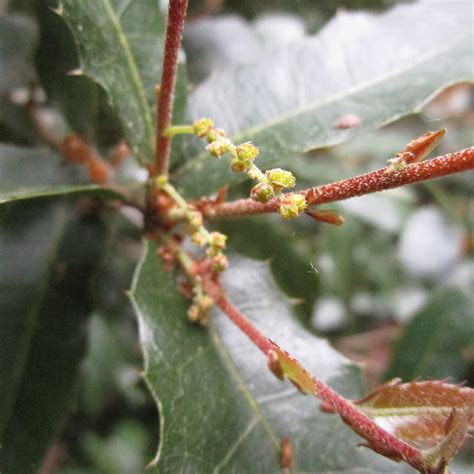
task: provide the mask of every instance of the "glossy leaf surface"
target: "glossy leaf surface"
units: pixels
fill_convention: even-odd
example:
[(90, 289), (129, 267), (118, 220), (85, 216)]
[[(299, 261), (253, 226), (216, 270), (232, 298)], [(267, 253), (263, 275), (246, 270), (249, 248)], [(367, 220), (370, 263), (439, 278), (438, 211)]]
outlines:
[[(470, 4), (466, 3), (420, 3), (396, 6), (382, 15), (365, 13), (340, 12), (315, 36), (281, 47), (256, 63), (228, 70), (200, 85), (190, 97), (188, 111), (190, 121), (207, 115), (231, 135), (237, 143), (250, 140), (260, 149), (258, 164), (263, 168), (285, 165), (291, 166), (292, 157), (308, 150), (331, 146), (420, 110), (427, 101), (446, 86), (461, 81), (472, 81), (473, 30), (465, 18), (471, 16)], [(182, 191), (194, 196), (208, 194), (230, 180), (235, 183), (245, 180), (244, 174), (231, 173), (227, 160), (213, 161), (194, 140), (185, 151), (189, 161), (174, 174)], [(338, 122), (348, 114), (359, 117), (361, 125), (351, 128), (338, 128)]]
[[(78, 44), (81, 61), (81, 72), (100, 84), (107, 92), (113, 106), (117, 111), (122, 128), (134, 154), (142, 163), (152, 160), (154, 155), (155, 129), (155, 85), (160, 82), (165, 20), (165, 16), (156, 1), (144, 2), (134, 0), (127, 2), (119, 2), (108, 0), (89, 0), (78, 2), (74, 0), (63, 0), (61, 12), (72, 31)], [(185, 78), (181, 67), (178, 83), (175, 107), (175, 116), (179, 121), (185, 102)]]
[[(281, 439), (289, 436), (293, 446), (295, 472), (345, 471), (345, 461), (349, 456), (353, 468), (365, 468), (367, 472), (399, 472), (397, 465), (356, 448), (357, 438), (336, 418), (320, 412), (318, 401), (313, 397), (303, 397), (291, 384), (279, 381), (267, 370), (264, 356), (221, 314), (216, 314), (210, 327), (206, 329), (189, 325), (186, 316), (187, 303), (175, 289), (175, 275), (163, 270), (154, 244), (148, 243), (145, 255), (135, 275), (132, 297), (137, 313), (145, 360), (145, 378), (156, 399), (160, 415), (160, 445), (156, 459), (159, 471), (226, 472), (249, 472), (259, 465), (259, 472), (268, 473), (279, 471), (278, 459)], [(347, 395), (359, 392), (360, 383), (358, 370), (338, 354), (324, 341), (309, 334), (296, 323), (291, 314), (291, 307), (272, 282), (269, 269), (263, 264), (243, 259), (234, 259), (225, 281), (230, 298), (258, 327), (302, 362), (305, 367)]]
[(474, 389), (467, 387), (463, 387), (438, 381), (414, 382), (402, 384), (395, 380), (380, 387), (363, 399), (356, 403), (362, 410), (386, 430), (414, 447), (424, 450), (425, 456), (431, 464), (436, 465), (443, 457), (447, 462), (454, 455), (465, 436), (469, 425), (470, 419), (474, 413)]

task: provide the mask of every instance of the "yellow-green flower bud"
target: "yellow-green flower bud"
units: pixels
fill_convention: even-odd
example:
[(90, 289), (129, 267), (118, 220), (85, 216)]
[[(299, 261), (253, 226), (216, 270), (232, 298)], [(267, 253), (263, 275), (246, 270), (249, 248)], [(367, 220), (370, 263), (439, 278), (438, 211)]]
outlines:
[(196, 231), (192, 236), (192, 242), (197, 245), (202, 247), (208, 243), (208, 237), (205, 233), (201, 231)]
[(201, 311), (205, 313), (207, 313), (213, 308), (214, 304), (214, 299), (208, 295), (204, 294), (198, 300), (198, 305)]
[(293, 188), (295, 185), (295, 178), (291, 172), (278, 168), (274, 169), (268, 170), (264, 173), (268, 179), (270, 183), (276, 191), (280, 190), (284, 188)]
[(236, 149), (237, 158), (242, 161), (246, 162), (250, 162), (254, 161), (257, 156), (259, 152), (258, 148), (254, 146), (251, 142), (247, 142), (237, 146)]
[(197, 137), (202, 138), (206, 136), (213, 128), (214, 124), (212, 120), (208, 118), (201, 118), (203, 119), (196, 120), (193, 124), (193, 129), (194, 133)]
[(163, 186), (168, 183), (168, 177), (165, 175), (161, 175), (157, 177), (156, 176), (155, 184), (156, 182), (156, 187), (159, 188)]
[(220, 139), (225, 138), (225, 131), (222, 129), (218, 128), (214, 128), (210, 130), (209, 130), (207, 134), (207, 139), (209, 143), (211, 143), (215, 141)]
[(285, 219), (292, 219), (297, 217), (300, 213), (304, 211), (307, 206), (306, 200), (304, 196), (300, 194), (290, 194), (283, 197), (279, 207), (279, 212), (281, 216)]
[(212, 257), (212, 267), (215, 271), (220, 272), (221, 272), (225, 271), (228, 267), (228, 260), (226, 256), (222, 253), (219, 253)]
[(251, 199), (258, 202), (264, 203), (270, 200), (274, 196), (274, 192), (272, 186), (268, 184), (264, 183), (257, 183), (252, 189), (250, 195)]
[(185, 212), (180, 208), (176, 206), (173, 206), (168, 212), (168, 216), (171, 220), (176, 221), (182, 221), (185, 217)]
[(191, 217), (189, 221), (190, 225), (195, 229), (197, 230), (198, 229), (202, 226), (203, 222), (203, 218), (201, 213), (198, 211), (192, 211), (191, 213)]
[(225, 248), (226, 244), (227, 237), (226, 235), (219, 232), (211, 232), (209, 238), (209, 242), (210, 246), (214, 248), (221, 249)]
[(251, 168), (252, 166), (252, 162), (246, 162), (242, 161), (237, 158), (235, 158), (231, 160), (231, 170), (235, 172), (244, 172)]
[(230, 143), (232, 142), (228, 139), (224, 138), (213, 142), (206, 146), (206, 150), (213, 156), (218, 157), (222, 156), (229, 148)]
[(188, 318), (191, 322), (195, 322), (198, 321), (200, 317), (200, 312), (201, 314), (199, 307), (196, 305), (194, 304), (190, 306), (187, 312)]

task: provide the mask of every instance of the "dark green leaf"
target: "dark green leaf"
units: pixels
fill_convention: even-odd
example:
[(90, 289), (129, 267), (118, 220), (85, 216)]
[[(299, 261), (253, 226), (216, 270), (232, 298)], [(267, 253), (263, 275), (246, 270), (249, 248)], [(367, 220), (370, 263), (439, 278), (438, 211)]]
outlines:
[[(190, 97), (188, 111), (191, 120), (206, 116), (211, 117), (218, 126), (224, 128), (237, 143), (251, 139), (260, 148), (259, 167), (267, 168), (284, 163), (291, 166), (291, 157), (304, 151), (331, 146), (420, 110), (427, 100), (447, 85), (461, 81), (472, 81), (473, 31), (467, 18), (471, 17), (470, 5), (466, 3), (441, 3), (422, 2), (412, 5), (399, 5), (381, 16), (365, 13), (341, 12), (316, 36), (281, 48), (257, 63), (227, 71), (203, 83)], [(227, 160), (212, 160), (196, 146), (194, 152), (186, 151), (189, 161), (174, 174), (181, 189), (190, 195), (197, 196), (210, 193), (226, 182), (239, 182), (246, 178), (243, 174), (231, 174)], [(359, 127), (343, 129), (337, 127), (337, 121), (347, 114), (354, 114), (362, 120)]]
[[(264, 356), (221, 314), (215, 314), (209, 329), (189, 325), (186, 318), (187, 303), (175, 289), (175, 275), (164, 271), (153, 243), (148, 243), (145, 255), (136, 273), (132, 293), (132, 300), (136, 309), (145, 360), (145, 378), (156, 400), (160, 413), (160, 445), (156, 458), (160, 472), (253, 472), (256, 465), (261, 473), (279, 472), (278, 458), (280, 442), (283, 437), (289, 437), (293, 445), (295, 472), (344, 471), (350, 458), (352, 471), (360, 469), (364, 472), (399, 472), (396, 465), (356, 448), (357, 439), (337, 418), (320, 412), (318, 401), (313, 397), (304, 397), (290, 385), (279, 381), (267, 370)], [(230, 299), (243, 310), (262, 331), (292, 353), (310, 370), (350, 397), (360, 391), (360, 375), (358, 369), (340, 356), (325, 342), (304, 331), (292, 317), (289, 303), (281, 295), (271, 281), (269, 270), (264, 264), (235, 259), (225, 279)]]
[(44, 197), (79, 194), (88, 194), (108, 198), (119, 198), (120, 194), (115, 191), (93, 184), (87, 183), (79, 168), (75, 166), (68, 166), (63, 164), (59, 155), (45, 148), (32, 149), (0, 144), (0, 204), (7, 202)]
[(27, 201), (3, 206), (0, 213), (1, 225), (0, 239), (2, 256), (0, 331), (1, 344), (0, 371), (1, 388), (0, 435), (0, 471), (16, 474), (36, 471), (44, 452), (61, 422), (70, 403), (78, 366), (84, 354), (85, 324), (91, 308), (90, 289), (91, 281), (104, 248), (106, 228), (97, 216), (87, 215), (67, 220), (72, 210), (65, 203), (54, 201)]
[(399, 377), (407, 381), (420, 377), (424, 379), (439, 379), (450, 377), (457, 381), (462, 381), (466, 374), (468, 363), (464, 358), (468, 351), (474, 349), (474, 308), (471, 300), (458, 289), (454, 288), (445, 288), (434, 293), (430, 300), (414, 317), (405, 328), (403, 333), (396, 343), (391, 363), (385, 375), (386, 379)]
[[(79, 2), (72, 0), (63, 0), (61, 12), (72, 31), (78, 44), (81, 61), (81, 72), (100, 84), (107, 91), (112, 104), (117, 111), (126, 137), (134, 153), (142, 163), (152, 160), (154, 155), (155, 127), (154, 123), (156, 98), (154, 89), (161, 77), (161, 70), (165, 17), (159, 9), (159, 1), (142, 2), (137, 0), (126, 2), (119, 2), (108, 0), (87, 0)], [(178, 121), (185, 104), (185, 92), (184, 71), (181, 67), (177, 90), (177, 106), (175, 103), (175, 117)]]

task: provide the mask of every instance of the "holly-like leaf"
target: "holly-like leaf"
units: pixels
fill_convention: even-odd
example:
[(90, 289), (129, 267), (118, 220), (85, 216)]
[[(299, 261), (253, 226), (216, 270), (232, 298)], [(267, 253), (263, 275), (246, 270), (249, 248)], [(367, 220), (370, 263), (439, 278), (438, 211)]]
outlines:
[(374, 420), (388, 432), (409, 444), (423, 451), (425, 467), (435, 467), (442, 463), (447, 463), (457, 451), (465, 436), (474, 412), (474, 389), (436, 381), (416, 382), (401, 384), (396, 380), (379, 387), (366, 397), (356, 402), (359, 408)]
[(143, 2), (133, 1), (125, 4), (102, 0), (88, 0), (79, 2), (72, 0), (63, 0), (61, 4), (61, 12), (77, 40), (81, 61), (81, 72), (101, 84), (108, 93), (112, 104), (118, 111), (125, 134), (135, 154), (142, 161), (150, 160), (153, 154), (154, 140), (153, 114), (150, 105), (151, 97), (154, 93), (154, 86), (158, 80), (163, 46), (164, 19), (156, 2), (147, 2), (145, 9)]
[[(159, 472), (189, 471), (197, 473), (220, 472), (252, 472), (257, 465), (260, 473), (279, 472), (279, 453), (281, 438), (288, 437), (292, 445), (294, 471), (319, 473), (325, 471), (345, 472), (347, 459), (351, 459), (351, 472), (361, 469), (365, 472), (399, 472), (404, 469), (371, 453), (356, 448), (357, 438), (335, 417), (320, 412), (318, 401), (313, 397), (303, 397), (292, 385), (278, 380), (267, 370), (265, 358), (223, 314), (215, 314), (208, 329), (188, 324), (186, 313), (188, 303), (176, 290), (176, 276), (164, 270), (162, 263), (156, 255), (156, 245), (148, 241), (144, 256), (136, 272), (131, 295), (137, 314), (145, 361), (145, 379), (156, 400), (160, 415), (160, 444), (155, 460)], [(292, 317), (290, 304), (278, 291), (265, 264), (243, 259), (234, 259), (224, 279), (229, 297), (263, 332), (297, 357), (313, 373), (347, 395), (360, 391), (360, 371), (338, 354), (324, 341), (306, 332)]]
[(0, 248), (2, 264), (0, 268), (0, 420), (0, 468), (2, 472), (20, 473), (35, 472), (47, 447), (61, 422), (70, 404), (78, 367), (85, 352), (85, 324), (91, 308), (90, 284), (106, 242), (107, 228), (98, 217), (90, 215), (71, 217), (71, 207), (64, 202), (43, 200), (13, 203), (0, 207)]
[[(472, 81), (473, 29), (466, 19), (471, 17), (470, 5), (466, 3), (443, 3), (419, 2), (411, 5), (400, 5), (381, 15), (357, 12), (341, 12), (316, 36), (282, 47), (251, 65), (243, 65), (203, 82), (190, 97), (188, 111), (190, 121), (206, 115), (230, 134), (236, 143), (251, 140), (260, 148), (259, 167), (266, 168), (280, 165), (301, 152), (333, 145), (418, 111), (434, 95), (448, 85), (461, 81)], [(214, 191), (224, 183), (242, 181), (245, 175), (230, 172), (228, 162), (212, 160), (196, 146), (194, 155), (186, 164), (175, 171), (175, 177), (181, 190), (192, 196), (200, 196)], [(346, 128), (340, 126), (340, 120), (349, 114), (359, 119), (360, 125)]]
[(57, 154), (45, 148), (26, 148), (7, 145), (0, 145), (0, 204), (20, 200), (67, 195), (87, 194), (112, 199), (121, 197), (117, 191), (88, 183), (78, 167), (63, 165), (61, 157)]
[(427, 303), (413, 318), (405, 327), (402, 334), (395, 344), (393, 357), (385, 376), (388, 379), (400, 376), (403, 380), (411, 380), (418, 377), (438, 379), (446, 377), (451, 377), (458, 381), (462, 381), (466, 375), (468, 363), (464, 355), (474, 347), (474, 309), (472, 301), (457, 288), (445, 288), (435, 292)]
[[(160, 82), (163, 53), (165, 17), (156, 1), (144, 2), (137, 0), (126, 2), (114, 2), (110, 0), (87, 0), (79, 2), (72, 0), (62, 0), (59, 12), (65, 19), (72, 31), (78, 45), (81, 62), (80, 71), (100, 84), (108, 93), (111, 103), (117, 111), (124, 132), (134, 154), (143, 163), (152, 160), (154, 155), (155, 133), (155, 85)], [(184, 72), (182, 67), (178, 77), (177, 98), (174, 111), (177, 121), (184, 110), (185, 85)]]

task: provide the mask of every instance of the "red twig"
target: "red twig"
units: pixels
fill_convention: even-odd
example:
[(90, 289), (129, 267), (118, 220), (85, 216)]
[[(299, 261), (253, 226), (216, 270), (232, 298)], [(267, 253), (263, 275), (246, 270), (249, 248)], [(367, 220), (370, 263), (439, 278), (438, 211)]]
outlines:
[[(395, 188), (407, 184), (411, 184), (468, 170), (474, 169), (474, 146), (457, 152), (445, 155), (429, 160), (411, 164), (399, 171), (387, 172), (387, 168), (383, 168), (376, 171), (353, 177), (345, 180), (303, 190), (298, 192), (305, 195), (309, 205), (329, 203), (384, 190)], [(209, 218), (218, 218), (254, 215), (277, 212), (279, 203), (276, 197), (264, 204), (247, 199), (224, 203), (203, 209), (203, 214)]]
[(157, 103), (156, 159), (155, 173), (158, 175), (163, 174), (167, 174), (168, 170), (171, 141), (171, 139), (163, 135), (164, 130), (171, 125), (172, 115), (172, 108), (177, 72), (178, 55), (181, 43), (182, 35), (187, 8), (188, 0), (170, 0), (169, 3), (166, 36), (164, 51), (162, 74)]
[[(342, 418), (348, 421), (352, 428), (368, 440), (371, 446), (398, 459), (403, 459), (415, 467), (421, 466), (422, 460), (421, 452), (383, 429), (351, 402), (340, 395), (323, 382), (312, 376), (316, 389), (314, 395), (333, 406)], [(203, 285), (206, 292), (215, 299), (217, 304), (221, 309), (249, 338), (262, 352), (267, 357), (274, 346), (270, 339), (260, 332), (247, 317), (236, 308), (227, 298), (221, 285), (209, 280), (207, 285), (203, 280)]]
[(267, 356), (273, 346), (270, 340), (248, 320), (246, 316), (237, 309), (227, 298), (225, 294), (225, 291), (222, 286), (214, 281), (204, 278), (202, 282), (204, 291), (213, 298), (221, 309), (239, 328), (242, 332), (246, 334), (251, 341)]

